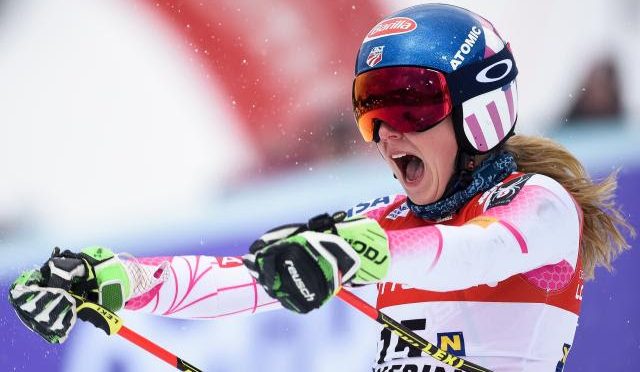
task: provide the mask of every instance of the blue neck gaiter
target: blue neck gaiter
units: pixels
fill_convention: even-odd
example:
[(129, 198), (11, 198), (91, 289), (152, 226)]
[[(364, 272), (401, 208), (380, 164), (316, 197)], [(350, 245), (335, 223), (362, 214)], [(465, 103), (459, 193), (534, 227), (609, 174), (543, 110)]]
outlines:
[(492, 155), (483, 161), (478, 168), (473, 171), (470, 183), (463, 182), (460, 175), (454, 184), (452, 192), (444, 198), (432, 203), (424, 205), (417, 205), (407, 198), (407, 202), (408, 206), (413, 213), (424, 219), (431, 220), (439, 220), (452, 215), (459, 210), (470, 200), (477, 194), (488, 190), (504, 179), (518, 169), (514, 156), (508, 152), (501, 153)]

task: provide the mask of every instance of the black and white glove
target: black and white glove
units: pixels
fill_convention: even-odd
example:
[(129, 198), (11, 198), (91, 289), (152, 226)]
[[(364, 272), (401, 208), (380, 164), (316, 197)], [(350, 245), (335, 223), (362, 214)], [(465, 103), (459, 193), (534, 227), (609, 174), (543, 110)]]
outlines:
[(50, 343), (63, 343), (76, 321), (77, 316), (75, 299), (64, 289), (43, 286), (44, 280), (39, 270), (31, 270), (22, 273), (13, 284), (9, 292), (9, 300), (21, 321), (30, 329)]
[(77, 304), (76, 296), (98, 303), (110, 310), (115, 311), (122, 307), (130, 292), (129, 280), (125, 267), (110, 250), (99, 247), (90, 247), (79, 253), (67, 251), (61, 252), (59, 248), (55, 249), (51, 256), (39, 270), (24, 271), (13, 283), (9, 292), (9, 301), (23, 323), (30, 329), (51, 343), (63, 343), (77, 320)]
[(307, 224), (295, 224), (282, 226), (269, 231), (253, 243), (248, 254), (243, 257), (244, 263), (256, 279), (270, 296), (280, 301), (284, 307), (299, 313), (306, 313), (319, 307), (327, 301), (344, 285), (363, 285), (380, 281), (388, 271), (390, 257), (386, 234), (375, 220), (362, 217), (347, 219), (343, 211), (330, 216), (325, 214), (312, 218)]

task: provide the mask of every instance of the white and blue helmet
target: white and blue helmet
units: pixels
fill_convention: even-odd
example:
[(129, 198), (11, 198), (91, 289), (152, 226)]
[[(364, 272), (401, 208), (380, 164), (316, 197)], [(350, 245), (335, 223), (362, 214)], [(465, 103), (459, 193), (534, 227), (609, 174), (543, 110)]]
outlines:
[(374, 26), (366, 36), (358, 52), (355, 69), (356, 77), (371, 70), (397, 66), (410, 66), (426, 68), (441, 72), (445, 77), (453, 108), (451, 113), (460, 150), (467, 154), (480, 154), (487, 153), (503, 144), (513, 133), (517, 117), (517, 89), (516, 84), (517, 68), (508, 43), (504, 41), (490, 22), (469, 10), (445, 4), (425, 4), (408, 8), (390, 15)]

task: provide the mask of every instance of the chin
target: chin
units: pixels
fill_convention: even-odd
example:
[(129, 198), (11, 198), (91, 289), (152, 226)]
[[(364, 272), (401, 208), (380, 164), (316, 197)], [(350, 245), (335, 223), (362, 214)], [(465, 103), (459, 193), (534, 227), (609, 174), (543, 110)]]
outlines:
[(415, 193), (412, 193), (405, 189), (407, 195), (412, 202), (419, 205), (424, 205), (432, 203), (436, 200), (432, 197), (428, 197), (423, 195), (415, 195)]

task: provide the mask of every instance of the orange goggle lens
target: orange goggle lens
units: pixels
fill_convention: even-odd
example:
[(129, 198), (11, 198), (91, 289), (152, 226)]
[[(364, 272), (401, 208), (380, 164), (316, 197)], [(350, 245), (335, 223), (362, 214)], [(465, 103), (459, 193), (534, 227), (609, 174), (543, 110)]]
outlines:
[(352, 96), (354, 112), (358, 127), (365, 141), (370, 143), (376, 137), (377, 123), (383, 122), (395, 130), (403, 133), (424, 131), (434, 126), (445, 118), (451, 113), (453, 105), (445, 77), (441, 72), (418, 67), (387, 67), (368, 71), (357, 76), (354, 81)]

